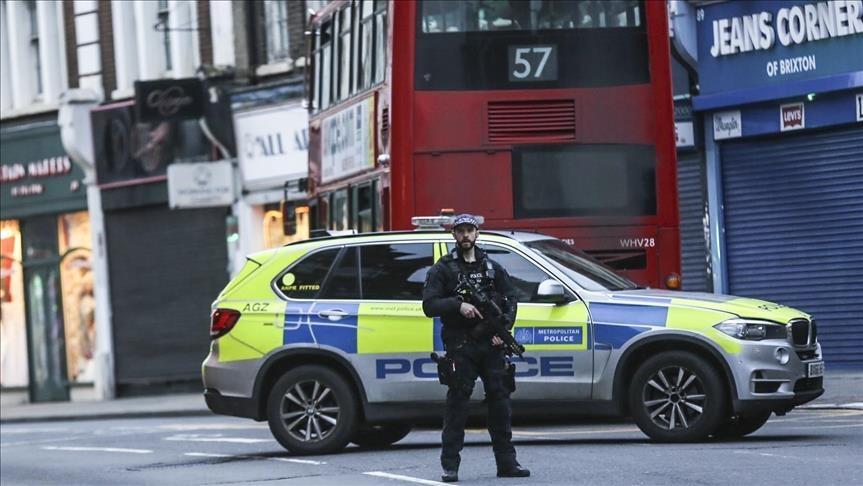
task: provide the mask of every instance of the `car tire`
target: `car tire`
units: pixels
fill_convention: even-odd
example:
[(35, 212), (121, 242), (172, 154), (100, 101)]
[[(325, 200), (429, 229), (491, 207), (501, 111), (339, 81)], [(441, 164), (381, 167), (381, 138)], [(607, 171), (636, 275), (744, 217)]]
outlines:
[(351, 442), (363, 448), (381, 448), (389, 446), (399, 441), (408, 435), (412, 429), (411, 425), (393, 424), (387, 424), (383, 425), (364, 425), (358, 428)]
[(267, 405), (267, 416), (270, 429), (273, 435), (284, 448), (296, 454), (325, 454), (339, 451), (345, 447), (355, 433), (358, 421), (359, 407), (351, 386), (342, 376), (329, 368), (317, 365), (308, 365), (295, 368), (287, 372), (275, 383), (269, 395)]
[(735, 439), (743, 437), (753, 433), (765, 425), (772, 414), (771, 410), (746, 416), (740, 416), (732, 417), (721, 426), (714, 434), (714, 438), (722, 440), (725, 439)]
[(652, 439), (662, 442), (689, 442), (705, 440), (717, 430), (727, 416), (727, 393), (722, 377), (715, 367), (703, 358), (689, 352), (672, 351), (661, 353), (648, 359), (637, 368), (629, 388), (628, 397), (630, 413), (641, 430)]

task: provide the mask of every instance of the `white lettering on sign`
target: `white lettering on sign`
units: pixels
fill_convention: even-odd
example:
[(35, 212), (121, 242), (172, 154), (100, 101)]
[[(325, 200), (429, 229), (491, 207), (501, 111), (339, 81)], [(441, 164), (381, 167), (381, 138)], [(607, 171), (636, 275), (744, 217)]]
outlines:
[(651, 248), (656, 246), (655, 238), (629, 238), (627, 239), (622, 239), (619, 241), (621, 248)]
[(25, 163), (14, 163), (0, 166), (0, 183), (14, 182), (26, 178), (42, 178), (68, 174), (72, 171), (72, 164), (70, 159), (65, 156), (56, 156), (42, 159)]
[(804, 103), (798, 103), (788, 104), (780, 106), (780, 127), (781, 131), (801, 129), (805, 127), (805, 120)]
[(308, 173), (308, 113), (299, 103), (290, 102), (236, 113), (234, 117), (234, 124), (237, 141), (237, 151), (244, 189), (254, 191), (282, 186), (286, 180), (294, 180), (306, 177)]
[(774, 26), (772, 13), (764, 11), (735, 17), (717, 19), (712, 21), (713, 43), (710, 49), (711, 56), (717, 57), (749, 52), (755, 50), (767, 50), (773, 47), (777, 38), (782, 46), (799, 45), (805, 43), (846, 36), (863, 34), (863, 0), (837, 0), (815, 2), (779, 9), (776, 13)]
[(713, 114), (713, 124), (714, 140), (720, 140), (742, 136), (742, 127), (741, 112), (738, 110), (732, 111), (721, 112)]
[(856, 97), (856, 120), (859, 121), (863, 121), (863, 94), (857, 94)]
[(767, 64), (766, 70), (769, 77), (782, 76), (790, 74), (795, 74), (803, 72), (813, 71), (817, 70), (816, 57), (813, 53), (812, 55), (769, 61)]

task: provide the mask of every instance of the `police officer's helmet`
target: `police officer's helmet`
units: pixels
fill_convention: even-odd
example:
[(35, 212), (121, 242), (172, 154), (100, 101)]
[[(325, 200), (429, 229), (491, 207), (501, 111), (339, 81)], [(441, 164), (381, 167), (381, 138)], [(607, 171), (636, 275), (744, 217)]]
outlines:
[(474, 228), (479, 229), (480, 223), (479, 219), (473, 215), (465, 213), (466, 214), (461, 214), (455, 217), (452, 223), (451, 227), (453, 230), (459, 226), (465, 224), (474, 226)]

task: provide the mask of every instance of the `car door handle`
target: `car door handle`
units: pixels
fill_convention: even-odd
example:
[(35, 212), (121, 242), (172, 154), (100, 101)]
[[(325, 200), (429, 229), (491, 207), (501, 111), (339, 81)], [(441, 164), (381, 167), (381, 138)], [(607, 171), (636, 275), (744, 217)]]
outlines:
[(326, 318), (332, 321), (336, 321), (348, 315), (348, 313), (344, 311), (337, 309), (330, 310), (323, 310), (318, 313), (318, 317), (322, 318)]

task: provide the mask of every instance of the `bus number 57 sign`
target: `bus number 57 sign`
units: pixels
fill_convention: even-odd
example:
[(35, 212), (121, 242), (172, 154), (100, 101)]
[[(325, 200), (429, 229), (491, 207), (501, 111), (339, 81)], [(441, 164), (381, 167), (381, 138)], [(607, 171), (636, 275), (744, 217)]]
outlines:
[(558, 59), (556, 45), (540, 45), (538, 46), (510, 46), (508, 50), (509, 58), (509, 81), (521, 82), (538, 81), (556, 81), (558, 77)]

